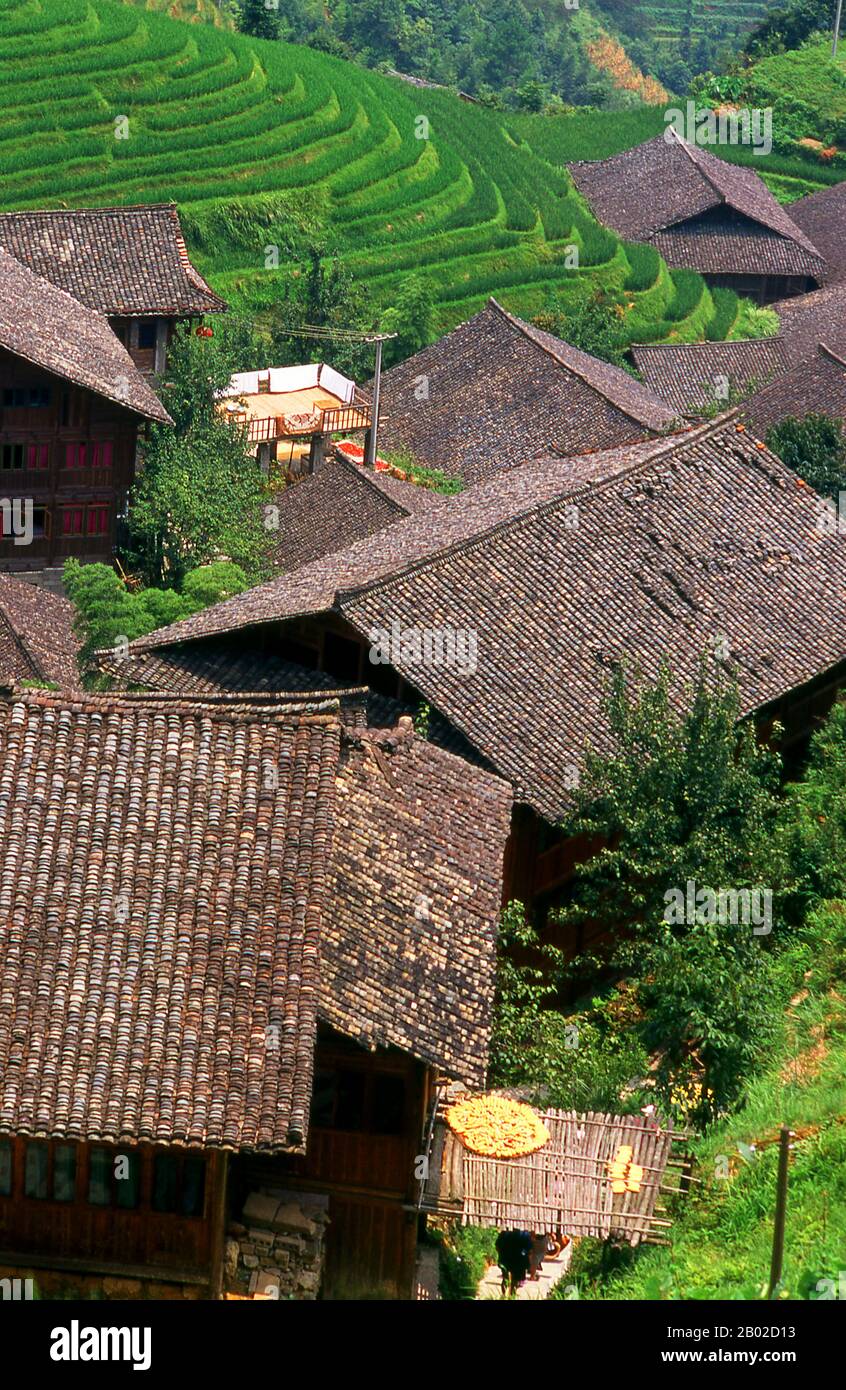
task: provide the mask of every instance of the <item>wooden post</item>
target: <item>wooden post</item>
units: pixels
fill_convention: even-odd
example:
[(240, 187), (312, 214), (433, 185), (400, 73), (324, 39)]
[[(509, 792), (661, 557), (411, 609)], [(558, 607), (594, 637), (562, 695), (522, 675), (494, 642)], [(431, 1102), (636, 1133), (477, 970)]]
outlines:
[(842, 11), (843, 0), (837, 0), (837, 7), (834, 27), (834, 31), (832, 51), (832, 59), (836, 58), (838, 45), (840, 27)]
[(767, 1295), (767, 1300), (771, 1300), (780, 1281), (782, 1272), (788, 1180), (788, 1164), (791, 1132), (787, 1126), (782, 1126), (780, 1133), (775, 1216), (770, 1277)]
[(218, 1151), (212, 1158), (213, 1183), (210, 1199), (211, 1245), (211, 1261), (210, 1296), (213, 1301), (223, 1299), (224, 1259), (226, 1231), (228, 1159), (228, 1151)]
[(376, 340), (376, 354), (373, 395), (371, 413), (371, 425), (367, 441), (366, 465), (371, 468), (375, 467), (375, 462), (377, 455), (377, 444), (381, 382), (382, 344), (382, 338)]

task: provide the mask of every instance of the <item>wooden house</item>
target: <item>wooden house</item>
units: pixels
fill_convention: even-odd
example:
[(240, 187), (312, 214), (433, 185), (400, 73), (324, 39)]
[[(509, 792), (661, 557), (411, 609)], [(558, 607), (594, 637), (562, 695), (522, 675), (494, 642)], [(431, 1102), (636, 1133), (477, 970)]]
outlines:
[(675, 411), (625, 371), (587, 353), (514, 316), (491, 298), (485, 308), (442, 338), (382, 374), (379, 440), (381, 450), (404, 449), (419, 461), (471, 486), (518, 464), (557, 453), (567, 455), (620, 446), (660, 435), (675, 426)]
[(0, 304), (0, 570), (29, 571), (62, 564), (66, 558), (109, 561), (114, 551), (117, 517), (133, 478), (139, 429), (149, 421), (168, 422), (170, 417), (103, 315), (86, 306), (0, 249), (3, 295)]
[(630, 241), (654, 245), (670, 268), (697, 270), (711, 286), (728, 287), (763, 304), (812, 291), (828, 278), (828, 267), (822, 252), (769, 191), (762, 179), (749, 168), (728, 162), (683, 139), (671, 126), (663, 135), (604, 160), (572, 162), (567, 168), (598, 220)]
[(0, 1274), (35, 1278), (46, 1295), (70, 1288), (120, 1297), (250, 1296), (274, 1281), (276, 1296), (411, 1295), (419, 1216), (413, 1199), (425, 1108), (438, 1075), (478, 1088), (484, 1082), (493, 995), (501, 864), (511, 805), (508, 785), (416, 737), (408, 721), (390, 732), (367, 731), (352, 695), (76, 696), (6, 689), (0, 706)]
[(759, 439), (788, 417), (804, 418), (808, 414), (827, 415), (846, 425), (846, 339), (835, 349), (822, 340), (809, 347), (790, 348), (785, 337), (742, 341), (633, 347), (633, 359), (651, 388), (664, 395), (688, 419), (713, 413), (718, 391), (730, 394), (738, 404), (739, 417)]
[[(798, 750), (817, 716), (825, 712), (846, 671), (846, 621), (841, 596), (846, 537), (820, 533), (820, 501), (732, 415), (673, 436), (573, 459), (545, 459), (479, 483), (440, 508), (398, 521), (345, 550), (324, 557), (135, 643), (124, 677), (163, 689), (236, 689), (262, 668), (270, 684), (321, 679), (368, 684), (371, 725), (427, 706), (430, 738), (510, 781), (516, 802), (505, 868), (505, 894), (533, 904), (539, 921), (556, 904), (585, 846), (563, 837), (558, 825), (571, 803), (587, 743), (601, 752), (608, 739), (601, 706), (611, 673), (619, 663), (633, 660), (648, 679), (668, 660), (679, 700), (706, 652), (737, 677), (744, 714), (785, 724), (785, 751)], [(477, 649), (473, 666), (426, 653), (405, 635), (445, 632), (472, 634)], [(372, 662), (377, 637), (390, 660)]]
[(32, 271), (106, 317), (138, 369), (145, 374), (160, 373), (164, 368), (167, 346), (176, 324), (226, 310), (226, 303), (214, 293), (190, 261), (181, 228), (175, 203), (119, 207), (25, 211), (0, 214), (0, 246)]

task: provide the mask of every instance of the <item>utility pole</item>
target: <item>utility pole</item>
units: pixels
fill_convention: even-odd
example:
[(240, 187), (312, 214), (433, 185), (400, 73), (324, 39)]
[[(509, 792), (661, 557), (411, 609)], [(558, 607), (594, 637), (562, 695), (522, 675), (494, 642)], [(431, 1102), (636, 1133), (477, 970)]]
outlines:
[(365, 461), (367, 466), (374, 467), (376, 458), (381, 388), (382, 346), (384, 342), (396, 338), (398, 333), (380, 333), (376, 331), (364, 331), (306, 324), (298, 327), (284, 329), (287, 334), (317, 340), (337, 341), (343, 343), (374, 343), (376, 348), (374, 384), (371, 412), (371, 424), (369, 432)]
[(836, 15), (834, 25), (834, 31), (832, 51), (832, 58), (836, 58), (838, 45), (841, 19), (842, 12), (843, 0), (837, 0), (837, 4)]
[(373, 468), (376, 460), (380, 404), (382, 353), (382, 344), (383, 340), (380, 336), (376, 341), (376, 350), (374, 384), (371, 412), (371, 423), (368, 435), (368, 444), (365, 462), (367, 466)]
[(766, 1297), (768, 1301), (772, 1299), (782, 1276), (788, 1180), (788, 1167), (791, 1131), (783, 1125), (780, 1132), (776, 1200), (771, 1267), (769, 1284)]

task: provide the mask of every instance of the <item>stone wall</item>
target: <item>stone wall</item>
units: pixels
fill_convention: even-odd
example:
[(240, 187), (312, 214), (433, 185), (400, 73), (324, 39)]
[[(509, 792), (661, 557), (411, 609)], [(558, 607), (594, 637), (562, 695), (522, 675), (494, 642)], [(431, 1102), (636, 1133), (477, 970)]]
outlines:
[(323, 1268), (325, 1228), (328, 1222), (328, 1195), (275, 1188), (263, 1188), (250, 1193), (244, 1205), (240, 1220), (229, 1224), (225, 1251), (224, 1288), (228, 1296), (291, 1299), (315, 1299), (319, 1291)]

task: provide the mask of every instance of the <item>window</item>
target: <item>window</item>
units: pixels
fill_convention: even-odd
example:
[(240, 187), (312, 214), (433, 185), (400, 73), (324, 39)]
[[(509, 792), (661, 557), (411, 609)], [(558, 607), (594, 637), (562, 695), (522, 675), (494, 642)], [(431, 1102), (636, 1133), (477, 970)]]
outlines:
[(63, 537), (82, 536), (83, 532), (84, 508), (80, 506), (71, 506), (62, 508), (62, 524), (61, 533)]
[(152, 1200), (152, 1210), (164, 1213), (180, 1214), (189, 1217), (199, 1217), (203, 1215), (205, 1189), (205, 1162), (201, 1159), (169, 1153), (156, 1154), (154, 1165)]
[(140, 1188), (141, 1162), (137, 1152), (114, 1151), (103, 1148), (91, 1148), (89, 1161), (88, 1204), (100, 1206), (116, 1206), (124, 1210), (137, 1208), (140, 1201)]
[(156, 320), (143, 320), (139, 322), (138, 335), (138, 348), (148, 350), (154, 348), (156, 344), (157, 327)]
[(48, 1198), (48, 1169), (49, 1151), (46, 1143), (32, 1142), (26, 1144), (25, 1153), (24, 1194), (27, 1198), (42, 1200)]
[(41, 408), (49, 406), (51, 397), (50, 388), (46, 386), (39, 386), (23, 387), (15, 387), (3, 388), (3, 407), (24, 408)]
[(91, 446), (91, 459), (93, 467), (107, 468), (111, 468), (113, 459), (113, 443), (109, 440), (104, 441), (94, 441)]
[(340, 1062), (338, 1066), (317, 1070), (312, 1091), (311, 1124), (316, 1127), (384, 1135), (398, 1135), (404, 1132), (406, 1112), (406, 1084), (403, 1076), (390, 1072), (373, 1072), (365, 1068), (348, 1066)]
[(107, 504), (87, 507), (87, 522), (86, 531), (88, 536), (107, 536), (109, 531), (109, 516), (110, 510)]
[(372, 1079), (371, 1114), (371, 1131), (377, 1134), (396, 1135), (403, 1133), (405, 1116), (405, 1083), (401, 1076), (389, 1074), (376, 1074)]
[(93, 1205), (106, 1206), (111, 1204), (111, 1155), (107, 1150), (100, 1148), (92, 1148), (90, 1153), (88, 1191), (88, 1202)]
[(25, 461), (26, 446), (22, 443), (7, 443), (2, 446), (2, 465), (3, 469), (12, 470), (23, 469)]
[(47, 469), (49, 462), (49, 445), (46, 443), (30, 443), (27, 447), (27, 467), (30, 469)]
[(12, 1162), (13, 1153), (11, 1140), (6, 1139), (0, 1139), (0, 1196), (10, 1196), (12, 1192), (13, 1167)]
[(338, 679), (356, 681), (359, 677), (361, 657), (361, 647), (358, 642), (327, 631), (324, 641), (323, 669)]
[(77, 442), (66, 442), (64, 468), (70, 469), (84, 468), (86, 463), (86, 446), (85, 442)]
[(50, 516), (48, 510), (42, 506), (35, 506), (33, 509), (33, 538), (47, 538), (50, 534)]

